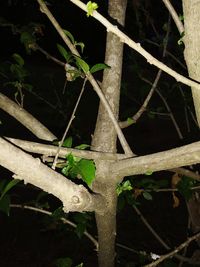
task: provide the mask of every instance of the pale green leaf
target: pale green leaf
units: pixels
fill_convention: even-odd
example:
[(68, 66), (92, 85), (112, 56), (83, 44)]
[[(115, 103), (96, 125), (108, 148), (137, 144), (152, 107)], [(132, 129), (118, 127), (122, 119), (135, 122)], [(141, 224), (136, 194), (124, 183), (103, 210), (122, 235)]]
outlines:
[(12, 180), (7, 184), (3, 190), (2, 194), (1, 195), (0, 199), (2, 199), (7, 192), (17, 184), (21, 181), (17, 179), (14, 179)]
[(89, 72), (89, 68), (90, 70), (89, 66), (84, 60), (77, 56), (75, 56), (77, 66), (83, 70), (85, 74), (86, 73)]
[(109, 68), (111, 67), (106, 64), (102, 63), (97, 63), (99, 64), (95, 64), (95, 65), (91, 67), (90, 72), (90, 73), (94, 73), (101, 70), (108, 68)]
[(77, 167), (79, 171), (79, 173), (84, 181), (90, 186), (95, 178), (95, 165), (93, 161), (92, 160), (82, 159), (78, 162)]
[(15, 53), (11, 56), (15, 59), (14, 60), (18, 63), (18, 66), (19, 64), (22, 68), (24, 64), (24, 60), (19, 54)]

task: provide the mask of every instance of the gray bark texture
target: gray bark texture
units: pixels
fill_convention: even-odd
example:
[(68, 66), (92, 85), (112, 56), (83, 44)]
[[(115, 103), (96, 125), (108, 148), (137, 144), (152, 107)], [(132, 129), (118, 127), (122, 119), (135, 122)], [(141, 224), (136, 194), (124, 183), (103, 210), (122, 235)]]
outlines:
[[(116, 208), (117, 202), (116, 187), (116, 183), (114, 178), (108, 169), (105, 169), (105, 164), (98, 160), (96, 161), (97, 173), (93, 188), (97, 192), (102, 194), (105, 198), (105, 209), (103, 213), (95, 212), (98, 231), (98, 236), (99, 248), (98, 255), (99, 267), (113, 267), (115, 263), (115, 248), (116, 226)], [(121, 76), (122, 70), (123, 48), (123, 44), (118, 37), (113, 34), (108, 32), (107, 35), (106, 46), (105, 63), (109, 65), (111, 68), (104, 71), (102, 86), (102, 90), (106, 98), (110, 105), (113, 112), (118, 120), (120, 94)], [(117, 149), (116, 144), (117, 136), (115, 128), (112, 125), (104, 106), (100, 103), (98, 115), (92, 145), (93, 150), (97, 151), (115, 153)], [(119, 23), (124, 26), (126, 7), (126, 1), (122, 0), (109, 0), (109, 15)]]

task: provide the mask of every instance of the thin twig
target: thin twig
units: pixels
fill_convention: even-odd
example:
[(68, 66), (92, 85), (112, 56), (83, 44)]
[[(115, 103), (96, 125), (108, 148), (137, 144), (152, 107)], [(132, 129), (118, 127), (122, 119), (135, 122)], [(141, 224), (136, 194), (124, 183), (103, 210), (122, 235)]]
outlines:
[[(31, 206), (27, 205), (15, 204), (10, 204), (10, 207), (14, 208), (18, 208), (30, 210), (41, 213), (47, 215), (51, 216), (52, 214), (52, 212), (45, 210), (41, 208)], [(84, 231), (84, 235), (87, 236), (90, 241), (95, 245), (96, 249), (98, 249), (98, 241), (90, 234), (86, 231)], [(74, 228), (78, 227), (77, 226), (76, 224), (69, 220), (63, 217), (60, 218), (60, 219), (64, 224), (68, 224)]]
[[(166, 108), (169, 113), (169, 115), (172, 121), (175, 128), (180, 139), (183, 139), (183, 136), (179, 127), (172, 112), (170, 107), (165, 99), (158, 89), (155, 89), (155, 90), (160, 97), (164, 104)], [(149, 80), (141, 76), (139, 77), (144, 81), (149, 84), (152, 84)]]
[[(162, 71), (160, 68), (157, 73), (156, 77), (146, 98), (142, 105), (137, 112), (132, 118), (132, 123), (128, 120), (121, 122), (120, 123), (120, 127), (123, 128), (127, 127), (136, 122), (142, 115), (145, 111), (149, 102), (152, 97), (155, 90), (161, 77)], [(168, 24), (166, 35), (164, 39), (165, 40), (164, 44), (162, 57), (164, 58), (166, 55), (166, 51), (169, 38), (170, 26), (170, 17), (169, 15)]]
[(175, 249), (169, 253), (166, 254), (161, 256), (159, 259), (151, 263), (144, 266), (145, 267), (152, 267), (156, 266), (165, 260), (174, 256), (181, 250), (187, 246), (193, 241), (199, 238), (200, 237), (200, 233), (198, 233), (189, 238), (179, 246)]
[(85, 88), (85, 86), (87, 79), (85, 79), (83, 83), (83, 85), (80, 93), (76, 103), (70, 119), (67, 126), (65, 131), (60, 142), (59, 141), (58, 149), (56, 154), (52, 165), (52, 169), (55, 170), (59, 154), (61, 148), (66, 137), (72, 122), (74, 120), (76, 111), (80, 102), (81, 98)]
[[(156, 232), (152, 227), (147, 220), (140, 211), (137, 207), (133, 206), (133, 207), (138, 215), (140, 217), (144, 224), (149, 230), (153, 235), (165, 249), (169, 250), (171, 249), (165, 242)], [(175, 255), (174, 257), (182, 261), (183, 262), (187, 262), (195, 265), (199, 265), (200, 263), (200, 262), (198, 262), (191, 260), (191, 259), (181, 255)]]
[[(104, 17), (98, 12), (95, 10), (92, 15), (94, 18), (98, 20), (101, 24), (105, 26), (108, 32), (111, 32), (118, 36), (121, 40), (121, 41), (125, 43), (136, 51), (140, 54), (151, 64), (157, 67), (167, 73), (171, 76), (175, 78), (178, 82), (182, 82), (184, 84), (197, 89), (200, 89), (200, 84), (198, 81), (194, 81), (180, 74), (158, 60), (154, 57), (148, 52), (144, 49), (142, 47), (140, 43), (135, 42), (124, 33), (115, 25), (111, 23)], [(69, 0), (73, 3), (80, 8), (86, 12), (88, 12), (87, 7), (84, 3), (79, 0)]]
[[(130, 156), (134, 156), (134, 154), (131, 149), (127, 142), (123, 133), (114, 115), (110, 106), (101, 89), (96, 81), (92, 75), (89, 72), (85, 73), (85, 74), (89, 82), (90, 82), (105, 108), (108, 113), (108, 115), (114, 126), (121, 144), (123, 149), (125, 153), (126, 154)], [(40, 0), (37, 0), (40, 6), (41, 12), (45, 13), (65, 43), (73, 54), (79, 57), (80, 57), (80, 55), (77, 50), (75, 46), (72, 44), (70, 40), (65, 33), (49, 10), (44, 1)]]
[(172, 17), (175, 23), (180, 34), (182, 34), (184, 31), (184, 27), (177, 13), (171, 3), (170, 0), (162, 0), (168, 10)]

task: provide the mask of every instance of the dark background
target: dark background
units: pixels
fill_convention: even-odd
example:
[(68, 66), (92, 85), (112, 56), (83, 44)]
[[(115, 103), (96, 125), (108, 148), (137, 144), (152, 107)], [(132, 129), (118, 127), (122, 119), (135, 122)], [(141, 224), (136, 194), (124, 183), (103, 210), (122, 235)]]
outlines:
[[(96, 252), (89, 240), (84, 237), (80, 240), (69, 226), (63, 226), (57, 222), (48, 221), (47, 216), (24, 210), (16, 209), (11, 209), (10, 217), (0, 213), (0, 238), (1, 242), (0, 255), (0, 266), (4, 267), (21, 266), (52, 266), (57, 258), (68, 256), (72, 258), (75, 264), (82, 262), (88, 267), (97, 266), (96, 257)], [(82, 81), (80, 79), (72, 83), (67, 83), (65, 94), (62, 94), (65, 81), (65, 74), (63, 69), (47, 59), (37, 51), (28, 56), (19, 39), (19, 34), (12, 32), (10, 27), (0, 27), (1, 41), (1, 50), (0, 59), (2, 64), (11, 62), (11, 55), (16, 52), (24, 58), (26, 67), (30, 74), (27, 81), (33, 84), (33, 91), (42, 98), (35, 97), (29, 92), (25, 92), (24, 107), (60, 138), (61, 138), (70, 116), (79, 93)], [(159, 107), (163, 108), (163, 103), (155, 93), (149, 104), (149, 108), (138, 122), (124, 131), (128, 141), (133, 148), (135, 153), (141, 155), (161, 151), (199, 140), (199, 131), (192, 121), (188, 132), (184, 112), (184, 102), (175, 86), (176, 81), (163, 73), (159, 87), (166, 98), (184, 136), (183, 140), (180, 140), (170, 118), (165, 116), (150, 116), (150, 111), (156, 111)], [(162, 44), (165, 33), (162, 26), (168, 21), (168, 15), (161, 1), (153, 0), (145, 1), (128, 1), (126, 25), (123, 31), (138, 42), (158, 59), (162, 58)], [(84, 59), (91, 65), (104, 61), (106, 31), (104, 27), (73, 5), (70, 1), (59, 0), (61, 1), (48, 1), (50, 9), (62, 27), (70, 31), (77, 41), (81, 41), (85, 44)], [(187, 212), (184, 200), (180, 194), (181, 205), (173, 210), (173, 202), (171, 193), (153, 193), (153, 201), (149, 201), (139, 198), (140, 208), (146, 217), (155, 229), (168, 244), (173, 247), (184, 241), (187, 235)], [(148, 65), (144, 59), (129, 48), (125, 46), (122, 84), (121, 107), (120, 119), (125, 119), (135, 113), (144, 101), (150, 87), (140, 79), (138, 73), (147, 78), (152, 82), (156, 75), (157, 70), (154, 66)], [(56, 47), (57, 43), (64, 45), (61, 39), (47, 18), (39, 10), (37, 1), (13, 0), (0, 2), (0, 16), (19, 27), (34, 22), (43, 24), (43, 36), (38, 39), (38, 44), (54, 56), (63, 60)], [(162, 253), (166, 252), (142, 223), (131, 206), (127, 206), (118, 215), (118, 232), (117, 241), (139, 251)], [(92, 88), (88, 85), (69, 134), (74, 136), (74, 145), (84, 143), (90, 143), (95, 124), (98, 107), (98, 99)], [(1, 135), (37, 141), (35, 137), (1, 110), (0, 115), (1, 122), (0, 129)], [(39, 191), (28, 184), (25, 188), (21, 185), (13, 191), (12, 203), (28, 203), (37, 197)], [(172, 21), (168, 49), (184, 64), (183, 53), (184, 46), (178, 47), (177, 42), (180, 38)], [(117, 247), (118, 258), (118, 266), (142, 266), (134, 265), (132, 261), (139, 261), (138, 255)], [(5, 86), (5, 78), (0, 76), (1, 92), (14, 99), (15, 89)], [(50, 108), (42, 99), (48, 99), (55, 107), (57, 97), (62, 100), (63, 115)], [(186, 76), (188, 72), (167, 56), (166, 60), (167, 64)], [(50, 196), (45, 199), (49, 201), (51, 211), (60, 206), (60, 202)], [(151, 178), (160, 179), (170, 179), (171, 174), (166, 172), (155, 173)], [(108, 18), (105, 1), (97, 1), (99, 5), (99, 11)], [(189, 105), (193, 109), (189, 88), (182, 87), (186, 92)], [(90, 231), (96, 237), (96, 230), (92, 218)], [(10, 173), (2, 169), (2, 178), (11, 177)], [(180, 3), (174, 3), (178, 13), (182, 13)], [(101, 79), (101, 73), (96, 73), (95, 78)], [(158, 46), (152, 45), (149, 41), (159, 44)]]

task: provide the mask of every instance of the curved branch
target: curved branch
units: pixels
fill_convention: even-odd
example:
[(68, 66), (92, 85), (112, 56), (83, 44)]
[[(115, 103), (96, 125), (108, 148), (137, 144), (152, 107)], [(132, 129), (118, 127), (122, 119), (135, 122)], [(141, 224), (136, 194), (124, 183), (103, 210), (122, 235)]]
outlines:
[(0, 94), (0, 108), (2, 109), (17, 120), (29, 130), (36, 136), (41, 139), (49, 141), (52, 141), (56, 139), (56, 136), (53, 134), (41, 123), (29, 113), (20, 106), (15, 103), (15, 102), (11, 100), (6, 96), (1, 93)]
[(183, 166), (189, 165), (196, 164), (200, 162), (200, 140), (199, 142), (195, 142), (191, 144), (165, 151), (143, 156), (127, 159), (121, 160), (112, 164), (111, 165), (111, 172), (119, 177), (133, 175), (144, 174), (150, 171), (152, 172), (156, 171), (167, 170)]
[[(104, 17), (99, 13), (96, 11), (94, 11), (92, 16), (96, 19), (103, 25), (105, 26), (108, 32), (111, 32), (115, 34), (120, 38), (122, 42), (126, 43), (128, 46), (132, 48), (140, 54), (145, 58), (146, 58), (147, 62), (157, 67), (176, 79), (178, 82), (182, 82), (184, 84), (197, 89), (200, 89), (200, 83), (197, 82), (187, 78), (177, 72), (173, 70), (163, 63), (154, 57), (142, 47), (140, 43), (135, 42), (120, 30), (119, 30), (117, 26), (111, 23)], [(85, 4), (79, 0), (69, 0), (73, 3), (80, 8), (86, 12), (87, 12), (87, 8)]]
[(162, 0), (168, 10), (174, 21), (180, 34), (182, 34), (184, 31), (184, 27), (180, 19), (179, 18), (177, 13), (171, 3), (170, 0)]
[(0, 137), (0, 165), (8, 169), (14, 173), (14, 178), (22, 180), (26, 183), (30, 183), (36, 186), (53, 195), (62, 201), (65, 212), (74, 211), (92, 211), (96, 209), (103, 210), (102, 199), (100, 195), (96, 194), (90, 194), (86, 188), (82, 185), (78, 185), (67, 179), (67, 178), (56, 172), (42, 163), (39, 158), (34, 158), (30, 155), (24, 152), (7, 141)]

